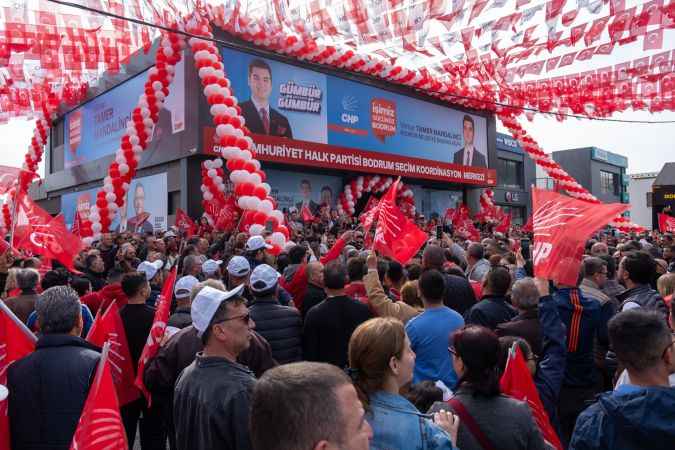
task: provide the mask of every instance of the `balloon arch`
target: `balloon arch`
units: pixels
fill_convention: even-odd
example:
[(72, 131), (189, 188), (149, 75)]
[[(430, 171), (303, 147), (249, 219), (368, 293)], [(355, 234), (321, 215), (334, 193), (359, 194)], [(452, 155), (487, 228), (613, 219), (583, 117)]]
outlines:
[[(161, 31), (156, 57), (108, 173), (81, 233), (92, 240), (107, 231), (122, 204), (167, 96), (176, 65), (186, 47), (190, 47), (216, 130), (215, 143), (223, 149), (220, 157), (203, 162), (202, 188), (205, 210), (215, 211), (225, 203), (226, 176), (234, 183), (237, 203), (249, 223), (259, 225), (271, 220), (274, 225), (273, 243), (280, 247), (288, 237), (283, 215), (269, 195), (271, 190), (253, 148), (253, 142), (235, 98), (211, 28), (213, 24), (233, 36), (262, 48), (302, 60), (374, 77), (410, 88), (456, 106), (493, 112), (539, 167), (571, 196), (591, 202), (600, 203), (541, 148), (518, 121), (523, 115), (530, 120), (534, 112), (549, 114), (562, 121), (569, 116), (601, 120), (630, 109), (657, 112), (675, 109), (675, 76), (672, 69), (672, 49), (663, 49), (664, 35), (672, 32), (675, 22), (675, 3), (631, 0), (586, 1), (564, 12), (567, 0), (552, 0), (543, 5), (528, 6), (529, 1), (496, 2), (486, 9), (486, 0), (465, 7), (463, 2), (418, 2), (406, 9), (383, 2), (382, 11), (374, 11), (364, 2), (325, 2), (301, 2), (292, 11), (281, 7), (284, 2), (273, 2), (262, 8), (257, 0), (188, 3), (160, 0), (151, 2), (109, 2), (113, 14), (87, 6), (89, 26), (82, 25), (82, 18), (53, 8), (28, 12), (28, 2), (7, 12), (3, 18), (7, 40), (0, 48), (0, 98), (16, 100), (0, 102), (1, 117), (35, 117), (35, 129), (25, 156), (24, 170), (36, 174), (51, 125), (62, 105), (76, 105), (85, 100), (91, 76), (120, 70), (120, 62), (139, 48), (148, 52), (153, 44), (150, 32)], [(566, 68), (576, 69), (576, 63), (610, 55), (615, 47), (643, 42), (643, 51), (656, 53), (609, 67), (545, 78), (540, 74)], [(389, 178), (363, 175), (347, 184), (338, 204), (342, 212), (353, 214), (356, 201), (365, 193), (382, 191)], [(394, 42), (426, 63), (414, 65), (386, 49), (374, 50), (365, 44), (376, 41)], [(9, 229), (12, 219), (12, 196), (0, 213), (0, 228)], [(399, 200), (411, 215), (415, 212), (410, 188), (400, 189)], [(624, 232), (642, 229), (624, 217), (616, 217), (611, 224)], [(560, 48), (581, 46), (581, 51), (555, 56)], [(429, 23), (443, 24), (445, 31), (428, 34)], [(372, 18), (384, 18), (385, 29), (378, 28)], [(455, 47), (462, 48), (462, 55), (449, 56)], [(37, 22), (29, 29), (25, 22), (32, 18)], [(503, 7), (516, 9), (502, 14)]]

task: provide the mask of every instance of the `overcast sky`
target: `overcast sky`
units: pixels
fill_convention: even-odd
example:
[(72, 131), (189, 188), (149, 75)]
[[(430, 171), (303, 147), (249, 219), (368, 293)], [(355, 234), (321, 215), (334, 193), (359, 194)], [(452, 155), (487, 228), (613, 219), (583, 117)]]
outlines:
[[(547, 116), (537, 115), (532, 123), (523, 119), (524, 126), (546, 152), (578, 147), (593, 146), (629, 157), (628, 173), (658, 172), (667, 161), (675, 161), (675, 123), (667, 124), (632, 124), (570, 119), (560, 122)], [(0, 153), (0, 165), (21, 166), (33, 128), (33, 121), (16, 120), (4, 125), (0, 125), (0, 138), (2, 143)], [(645, 112), (619, 114), (615, 118), (638, 120), (675, 120), (675, 112), (663, 113), (653, 115)], [(506, 131), (498, 126), (499, 131)]]

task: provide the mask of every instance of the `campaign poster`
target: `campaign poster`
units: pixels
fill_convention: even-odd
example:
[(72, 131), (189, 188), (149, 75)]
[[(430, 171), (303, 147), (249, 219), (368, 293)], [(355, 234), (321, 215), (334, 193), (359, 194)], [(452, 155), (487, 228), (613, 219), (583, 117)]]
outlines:
[(343, 187), (342, 178), (328, 175), (313, 174), (302, 172), (291, 172), (267, 169), (267, 181), (272, 188), (271, 196), (277, 200), (279, 210), (295, 208), (300, 212), (305, 204), (314, 215), (318, 214), (321, 205), (330, 205), (330, 209), (335, 209), (338, 197)]
[[(69, 169), (115, 153), (119, 147), (121, 139), (125, 132), (128, 121), (139, 97), (143, 92), (148, 72), (143, 72), (65, 115), (64, 138), (64, 168)], [(170, 92), (159, 115), (159, 119), (153, 131), (153, 136), (142, 156), (141, 166), (152, 164), (167, 156), (167, 152), (175, 153), (179, 151), (179, 141), (174, 135), (185, 130), (185, 66), (184, 58), (176, 65), (175, 76), (169, 88)]]
[(462, 191), (453, 191), (429, 190), (429, 211), (427, 212), (429, 215), (435, 213), (442, 217), (443, 217), (448, 208), (456, 209), (462, 201), (463, 195)]
[(326, 75), (246, 53), (222, 48), (222, 54), (233, 91), (239, 102), (246, 125), (252, 133), (312, 142), (327, 143), (326, 116), (327, 112)]
[(354, 82), (329, 76), (328, 85), (330, 99), (328, 111), (328, 143), (336, 146), (357, 148), (460, 165), (487, 168), (487, 126), (485, 118)]
[[(111, 229), (115, 231), (130, 231), (144, 233), (163, 230), (167, 230), (168, 211), (167, 176), (165, 172), (132, 180), (125, 204), (111, 224)], [(77, 192), (61, 195), (61, 210), (66, 224), (70, 229), (74, 221), (76, 211), (80, 211), (81, 219), (88, 220), (91, 207), (95, 204), (96, 195), (101, 187), (97, 187), (84, 191)]]

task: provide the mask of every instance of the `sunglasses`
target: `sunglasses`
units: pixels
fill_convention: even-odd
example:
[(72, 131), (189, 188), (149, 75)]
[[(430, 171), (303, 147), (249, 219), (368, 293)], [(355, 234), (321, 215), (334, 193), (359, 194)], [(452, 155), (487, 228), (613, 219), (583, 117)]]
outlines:
[(247, 324), (250, 322), (251, 318), (250, 313), (246, 313), (248, 314), (233, 317), (221, 320), (217, 324), (223, 323), (228, 321), (237, 320), (241, 320), (243, 323)]

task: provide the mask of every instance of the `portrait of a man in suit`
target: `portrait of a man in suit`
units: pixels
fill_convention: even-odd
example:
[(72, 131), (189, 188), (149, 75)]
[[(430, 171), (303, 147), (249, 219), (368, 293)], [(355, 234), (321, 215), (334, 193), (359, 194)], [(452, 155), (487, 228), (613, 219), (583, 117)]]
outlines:
[(251, 93), (251, 98), (245, 101), (240, 104), (241, 110), (246, 123), (245, 124), (252, 133), (291, 138), (293, 137), (291, 127), (287, 118), (269, 105), (269, 99), (272, 92), (272, 74), (270, 66), (264, 61), (260, 59), (255, 59), (250, 62), (248, 69), (248, 83)]
[(475, 126), (473, 118), (469, 115), (464, 115), (463, 120), (463, 132), (464, 146), (454, 154), (453, 163), (468, 166), (472, 166), (487, 167), (487, 159), (483, 152), (479, 150), (474, 146)]
[(134, 191), (133, 204), (135, 216), (129, 219), (127, 223), (127, 230), (134, 232), (145, 234), (153, 232), (153, 227), (151, 223), (149, 223), (149, 218), (150, 214), (145, 211), (145, 189), (142, 183), (138, 183), (136, 186)]
[(318, 211), (319, 205), (311, 199), (312, 193), (312, 187), (310, 181), (304, 178), (300, 183), (300, 193), (302, 197), (302, 201), (296, 203), (296, 207), (298, 211), (302, 211), (303, 207), (307, 206), (312, 214), (316, 215)]

